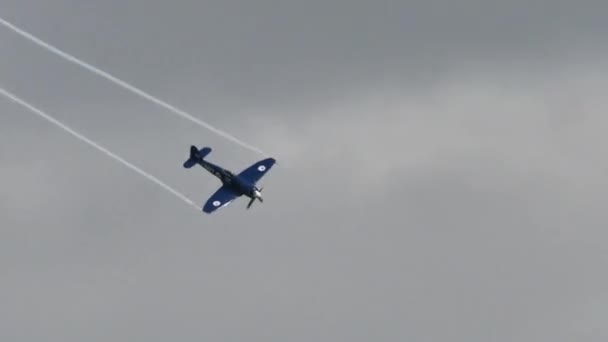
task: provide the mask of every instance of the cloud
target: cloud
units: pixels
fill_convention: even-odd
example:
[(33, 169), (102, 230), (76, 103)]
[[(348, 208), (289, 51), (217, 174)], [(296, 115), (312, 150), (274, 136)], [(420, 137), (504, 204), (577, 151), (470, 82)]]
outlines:
[(484, 173), (505, 172), (520, 178), (546, 177), (545, 181), (564, 182), (563, 186), (598, 185), (602, 177), (601, 169), (606, 167), (603, 157), (589, 152), (603, 143), (602, 127), (607, 125), (602, 111), (607, 107), (600, 90), (606, 86), (605, 81), (596, 76), (605, 73), (605, 67), (592, 67), (587, 70), (562, 70), (541, 81), (522, 74), (498, 78), (480, 75), (473, 81), (473, 76), (448, 78), (423, 94), (410, 94), (404, 89), (384, 90), (364, 96), (344, 98), (331, 103), (298, 110), (283, 108), (278, 112), (291, 110), (291, 115), (296, 117), (296, 124), (288, 125), (288, 119), (276, 119), (280, 115), (270, 113), (267, 120), (261, 122), (260, 139), (266, 139), (264, 145), (271, 146), (273, 141), (281, 141), (275, 148), (277, 155), (283, 156), (290, 168), (314, 173), (314, 179), (349, 177), (351, 186), (359, 185), (366, 191), (374, 190), (379, 183), (391, 186), (396, 177), (402, 177), (402, 181), (427, 169), (450, 168), (462, 173), (471, 181), (483, 179)]
[[(364, 341), (374, 340), (541, 341), (601, 340), (608, 334), (601, 324), (605, 306), (605, 186), (606, 76), (604, 3), (547, 1), (489, 3), (472, 1), (379, 2), (233, 2), (176, 3), (134, 0), (126, 2), (29, 2), (7, 1), (0, 6), (11, 19), (67, 50), (275, 154), (281, 163), (265, 180), (265, 203), (247, 211), (239, 200), (213, 217), (194, 212), (146, 181), (10, 103), (0, 101), (0, 160), (3, 190), (0, 194), (0, 256), (4, 280), (0, 285), (0, 335), (8, 340), (115, 341), (182, 339)], [(161, 110), (0, 31), (7, 53), (0, 63), (3, 85), (201, 202), (220, 184), (201, 170), (181, 169), (190, 143), (215, 147), (209, 158), (236, 171), (257, 157), (165, 114)], [(32, 7), (43, 4), (48, 11), (32, 13)]]
[[(392, 1), (369, 2), (365, 1), (216, 1), (170, 4), (160, 1), (133, 0), (128, 2), (56, 2), (41, 20), (30, 20), (33, 7), (47, 4), (39, 1), (27, 5), (14, 1), (5, 4), (7, 15), (12, 15), (16, 23), (86, 60), (145, 88), (153, 93), (170, 94), (180, 103), (196, 96), (202, 96), (207, 103), (221, 101), (223, 97), (273, 106), (289, 103), (308, 103), (358, 90), (371, 83), (388, 82), (415, 88), (428, 82), (440, 80), (452, 71), (488, 65), (491, 69), (518, 63), (532, 70), (584, 58), (601, 58), (605, 53), (604, 35), (608, 27), (602, 15), (606, 10), (606, 3), (590, 0), (576, 3), (550, 0), (494, 2), (472, 0)], [(189, 90), (176, 85), (191, 85)]]

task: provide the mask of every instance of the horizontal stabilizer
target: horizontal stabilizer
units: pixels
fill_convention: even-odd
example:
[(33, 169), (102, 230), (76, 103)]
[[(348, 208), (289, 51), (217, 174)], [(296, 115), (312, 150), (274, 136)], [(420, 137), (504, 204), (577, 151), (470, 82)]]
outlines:
[(197, 160), (190, 158), (183, 164), (184, 168), (190, 168), (197, 164)]
[(198, 154), (201, 159), (205, 158), (210, 152), (211, 154), (212, 149), (209, 147), (204, 147), (198, 151)]
[(184, 168), (190, 168), (197, 164), (198, 162), (202, 160), (211, 152), (211, 148), (207, 147), (205, 147), (199, 150), (195, 146), (191, 146), (190, 151), (190, 156), (188, 160), (183, 164)]

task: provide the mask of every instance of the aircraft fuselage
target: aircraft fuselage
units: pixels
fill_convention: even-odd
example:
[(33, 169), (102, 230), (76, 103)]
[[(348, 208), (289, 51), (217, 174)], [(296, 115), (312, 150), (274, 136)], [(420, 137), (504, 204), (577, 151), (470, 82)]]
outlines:
[(257, 187), (247, 182), (231, 172), (219, 166), (205, 160), (200, 160), (199, 163), (202, 167), (215, 176), (222, 182), (222, 184), (230, 186), (233, 190), (241, 195), (244, 195), (250, 198), (261, 198), (261, 193)]

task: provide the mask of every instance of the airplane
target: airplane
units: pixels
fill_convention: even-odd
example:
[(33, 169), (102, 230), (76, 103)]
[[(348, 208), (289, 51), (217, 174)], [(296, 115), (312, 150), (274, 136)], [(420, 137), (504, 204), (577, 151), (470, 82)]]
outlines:
[(222, 185), (206, 202), (202, 208), (203, 212), (210, 214), (222, 207), (225, 207), (237, 198), (244, 195), (250, 199), (246, 209), (250, 208), (256, 199), (263, 203), (261, 192), (263, 188), (258, 188), (256, 184), (272, 167), (276, 161), (272, 158), (268, 158), (257, 162), (236, 175), (230, 171), (225, 169), (204, 159), (213, 150), (209, 147), (205, 147), (199, 150), (196, 146), (191, 146), (189, 159), (184, 162), (183, 166), (188, 169), (198, 164), (215, 176), (220, 179)]

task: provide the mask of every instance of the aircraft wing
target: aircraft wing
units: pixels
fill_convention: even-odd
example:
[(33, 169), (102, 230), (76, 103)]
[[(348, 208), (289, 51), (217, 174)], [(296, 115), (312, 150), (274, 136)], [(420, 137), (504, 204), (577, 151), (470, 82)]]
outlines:
[(203, 207), (202, 211), (209, 214), (213, 212), (219, 208), (223, 207), (227, 205), (231, 202), (238, 197), (238, 194), (231, 190), (228, 186), (224, 185), (217, 190), (207, 201)]
[(238, 176), (243, 179), (253, 184), (260, 180), (270, 169), (275, 163), (275, 159), (272, 158), (268, 158), (257, 162), (241, 172)]

